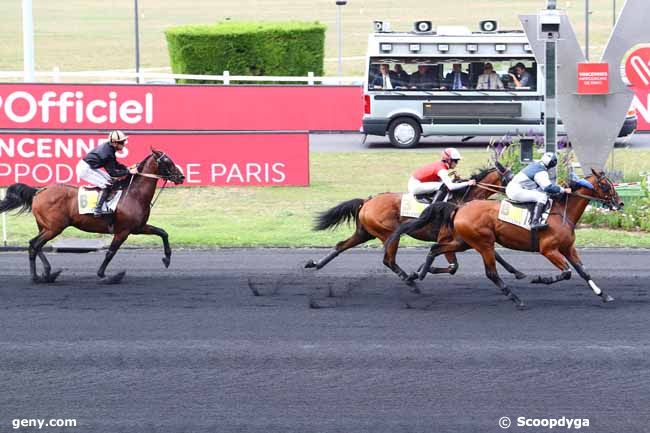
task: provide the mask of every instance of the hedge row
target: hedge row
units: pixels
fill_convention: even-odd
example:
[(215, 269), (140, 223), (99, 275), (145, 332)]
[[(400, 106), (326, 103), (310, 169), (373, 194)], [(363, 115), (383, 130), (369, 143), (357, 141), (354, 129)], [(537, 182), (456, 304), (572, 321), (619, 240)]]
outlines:
[(294, 22), (282, 23), (246, 23), (223, 22), (212, 25), (189, 25), (171, 28), (165, 31), (173, 73), (182, 74), (201, 74), (220, 75), (227, 70), (232, 75), (245, 75), (306, 76), (309, 71), (314, 72), (318, 76), (323, 74), (325, 32), (326, 28), (323, 24)]

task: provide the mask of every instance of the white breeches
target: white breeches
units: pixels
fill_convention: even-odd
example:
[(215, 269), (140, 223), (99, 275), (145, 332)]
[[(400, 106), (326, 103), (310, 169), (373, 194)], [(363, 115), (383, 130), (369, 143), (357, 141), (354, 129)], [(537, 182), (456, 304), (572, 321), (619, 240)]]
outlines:
[(76, 171), (77, 177), (93, 185), (97, 186), (101, 188), (105, 188), (110, 185), (111, 181), (111, 177), (105, 172), (99, 169), (92, 169), (84, 160), (80, 160), (76, 167)]
[(535, 202), (544, 204), (547, 202), (548, 198), (546, 194), (540, 191), (536, 190), (528, 190), (521, 187), (518, 183), (514, 182), (510, 182), (506, 188), (506, 194), (508, 198), (516, 201), (525, 202)]
[(439, 190), (443, 182), (422, 182), (415, 178), (411, 177), (408, 183), (408, 192), (412, 194), (423, 194), (433, 192)]

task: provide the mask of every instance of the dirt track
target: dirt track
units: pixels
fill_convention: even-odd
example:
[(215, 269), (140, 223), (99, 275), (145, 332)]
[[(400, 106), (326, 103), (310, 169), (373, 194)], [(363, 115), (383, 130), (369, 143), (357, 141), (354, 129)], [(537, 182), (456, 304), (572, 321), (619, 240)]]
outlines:
[[(421, 284), (423, 296), (414, 295), (382, 267), (380, 250), (357, 250), (341, 256), (320, 272), (302, 270), (301, 263), (325, 254), (325, 250), (253, 250), (175, 251), (169, 271), (163, 268), (159, 250), (120, 251), (109, 271), (128, 269), (123, 285), (106, 286), (96, 283), (94, 273), (103, 255), (50, 255), (54, 267), (64, 267), (60, 282), (52, 286), (33, 286), (27, 278), (27, 253), (0, 253), (0, 430), (9, 430), (13, 418), (77, 418), (79, 427), (68, 431), (355, 432), (497, 432), (499, 417), (545, 417), (590, 418), (586, 432), (647, 432), (650, 391), (650, 298), (648, 291), (650, 251), (615, 250), (582, 250), (583, 259), (597, 282), (618, 300), (604, 307), (580, 278), (550, 286), (534, 285), (505, 276), (531, 309), (519, 312), (486, 280), (477, 254), (461, 254), (458, 276), (431, 276)], [(506, 252), (504, 257), (529, 275), (554, 272), (542, 257)], [(410, 249), (398, 256), (405, 268), (415, 269), (426, 251)], [(544, 429), (510, 427), (509, 431), (548, 431)]]

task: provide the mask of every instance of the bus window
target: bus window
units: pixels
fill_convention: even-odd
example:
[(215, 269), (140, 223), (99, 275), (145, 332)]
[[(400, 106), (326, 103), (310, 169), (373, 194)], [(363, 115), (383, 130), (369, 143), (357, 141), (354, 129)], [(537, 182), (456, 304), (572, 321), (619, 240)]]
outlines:
[[(409, 58), (370, 58), (368, 74), (368, 89), (388, 91), (392, 90), (405, 91), (469, 91), (473, 90), (508, 91), (524, 91), (537, 90), (537, 65), (533, 58), (517, 58), (513, 59), (495, 58), (480, 58), (464, 59), (408, 57)], [(489, 75), (494, 78), (479, 78), (488, 72), (485, 66), (492, 66)]]

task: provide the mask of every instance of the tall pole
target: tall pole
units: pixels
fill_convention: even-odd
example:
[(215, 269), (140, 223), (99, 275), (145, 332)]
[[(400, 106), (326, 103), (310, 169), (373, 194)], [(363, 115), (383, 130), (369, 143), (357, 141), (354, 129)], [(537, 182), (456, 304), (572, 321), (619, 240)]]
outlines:
[(616, 0), (613, 0), (613, 12), (612, 17), (613, 27), (615, 26), (617, 17)]
[(136, 73), (136, 83), (140, 83), (140, 58), (139, 35), (139, 21), (138, 4), (138, 0), (134, 0), (135, 16), (135, 47), (136, 63), (135, 67)]
[(337, 0), (337, 27), (338, 49), (338, 76), (340, 81), (342, 75), (342, 40), (341, 17), (341, 11), (342, 5)]
[(32, 6), (32, 0), (22, 0), (23, 41), (24, 63), (24, 82), (31, 82), (35, 81), (34, 64), (34, 32)]
[(587, 61), (589, 61), (589, 16), (590, 12), (589, 4), (589, 0), (585, 0), (585, 56)]

